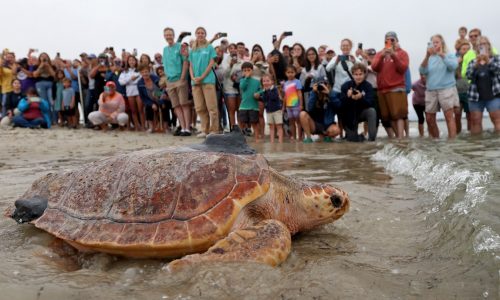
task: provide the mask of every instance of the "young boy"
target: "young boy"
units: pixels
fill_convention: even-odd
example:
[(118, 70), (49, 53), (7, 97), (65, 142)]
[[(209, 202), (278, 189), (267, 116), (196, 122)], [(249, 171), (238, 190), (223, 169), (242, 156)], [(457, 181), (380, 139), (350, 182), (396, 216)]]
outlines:
[(62, 92), (62, 110), (63, 114), (67, 119), (69, 129), (70, 128), (76, 128), (77, 126), (75, 114), (75, 92), (72, 87), (71, 79), (67, 78), (64, 78), (63, 81), (64, 90)]
[(274, 81), (272, 75), (268, 74), (264, 74), (262, 77), (262, 83), (264, 90), (257, 94), (264, 103), (266, 111), (267, 119), (269, 125), (270, 131), (270, 140), (273, 144), (275, 139), (275, 135), (277, 132), (279, 143), (283, 143), (283, 109), (282, 100), (280, 96), (277, 88), (273, 85)]
[(373, 95), (373, 88), (371, 84), (366, 81), (367, 67), (362, 63), (357, 63), (352, 66), (351, 71), (354, 80), (347, 81), (342, 85), (340, 98), (341, 102), (342, 110), (341, 116), (343, 125), (346, 132), (346, 140), (355, 142), (364, 140), (364, 135), (358, 135), (358, 124), (364, 121), (368, 122), (368, 133), (370, 141), (375, 141), (377, 133), (377, 115), (374, 108)]
[(260, 83), (257, 79), (251, 77), (253, 70), (253, 64), (249, 62), (243, 63), (241, 68), (242, 70), (243, 77), (240, 81), (240, 92), (242, 100), (239, 108), (238, 117), (238, 121), (242, 124), (246, 124), (251, 126), (253, 130), (255, 137), (255, 141), (259, 142), (260, 139), (258, 127), (259, 117), (259, 108), (258, 103), (256, 99), (256, 95), (261, 88)]
[(469, 42), (467, 38), (466, 38), (468, 31), (466, 27), (463, 26), (459, 28), (459, 38), (456, 40), (455, 45), (456, 53), (458, 53), (461, 45)]

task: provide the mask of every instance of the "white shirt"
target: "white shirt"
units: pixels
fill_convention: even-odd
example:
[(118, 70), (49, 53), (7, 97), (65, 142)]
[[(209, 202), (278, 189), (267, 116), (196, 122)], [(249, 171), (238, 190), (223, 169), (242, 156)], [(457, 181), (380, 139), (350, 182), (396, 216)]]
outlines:
[[(139, 72), (138, 72), (133, 68), (129, 68), (129, 69), (121, 73), (118, 80), (120, 84), (126, 88), (126, 96), (138, 96), (139, 94), (138, 88), (137, 85), (141, 77)], [(132, 80), (133, 75), (134, 76), (138, 77), (134, 80)]]

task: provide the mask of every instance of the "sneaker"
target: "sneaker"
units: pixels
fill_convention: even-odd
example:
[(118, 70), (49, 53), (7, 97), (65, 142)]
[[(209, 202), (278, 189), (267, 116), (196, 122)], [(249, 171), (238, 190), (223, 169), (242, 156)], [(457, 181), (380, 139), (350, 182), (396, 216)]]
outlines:
[(200, 138), (206, 138), (207, 134), (206, 136), (206, 133), (202, 132), (196, 135), (198, 136), (195, 137)]
[(313, 143), (313, 142), (312, 138), (308, 137), (310, 138), (304, 138), (303, 143), (306, 144)]
[(333, 141), (331, 137), (325, 136), (327, 137), (324, 137), (323, 141), (326, 143), (332, 143)]
[(180, 134), (180, 136), (191, 136), (191, 132), (187, 131), (182, 131)]
[(175, 136), (180, 136), (182, 132), (182, 130), (180, 126), (179, 127), (178, 126), (173, 134)]

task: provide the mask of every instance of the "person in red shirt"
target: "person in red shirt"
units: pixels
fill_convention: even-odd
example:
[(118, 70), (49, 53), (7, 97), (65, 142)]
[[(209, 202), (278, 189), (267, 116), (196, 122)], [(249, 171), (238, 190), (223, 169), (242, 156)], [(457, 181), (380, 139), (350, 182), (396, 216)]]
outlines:
[(377, 72), (377, 79), (379, 106), (382, 121), (390, 121), (393, 128), (396, 134), (396, 137), (400, 139), (404, 137), (404, 132), (405, 120), (408, 114), (408, 107), (405, 80), (405, 73), (409, 65), (409, 58), (407, 52), (400, 47), (398, 38), (396, 33), (391, 31), (385, 35), (385, 48), (378, 52), (374, 58), (371, 66), (373, 71)]

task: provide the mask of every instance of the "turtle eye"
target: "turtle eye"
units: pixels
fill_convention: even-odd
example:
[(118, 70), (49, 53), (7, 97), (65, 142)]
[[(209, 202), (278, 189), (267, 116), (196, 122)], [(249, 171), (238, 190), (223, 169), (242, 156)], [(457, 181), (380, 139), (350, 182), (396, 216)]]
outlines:
[(333, 206), (337, 208), (341, 207), (342, 203), (342, 198), (337, 195), (332, 195), (330, 198), (331, 201)]

